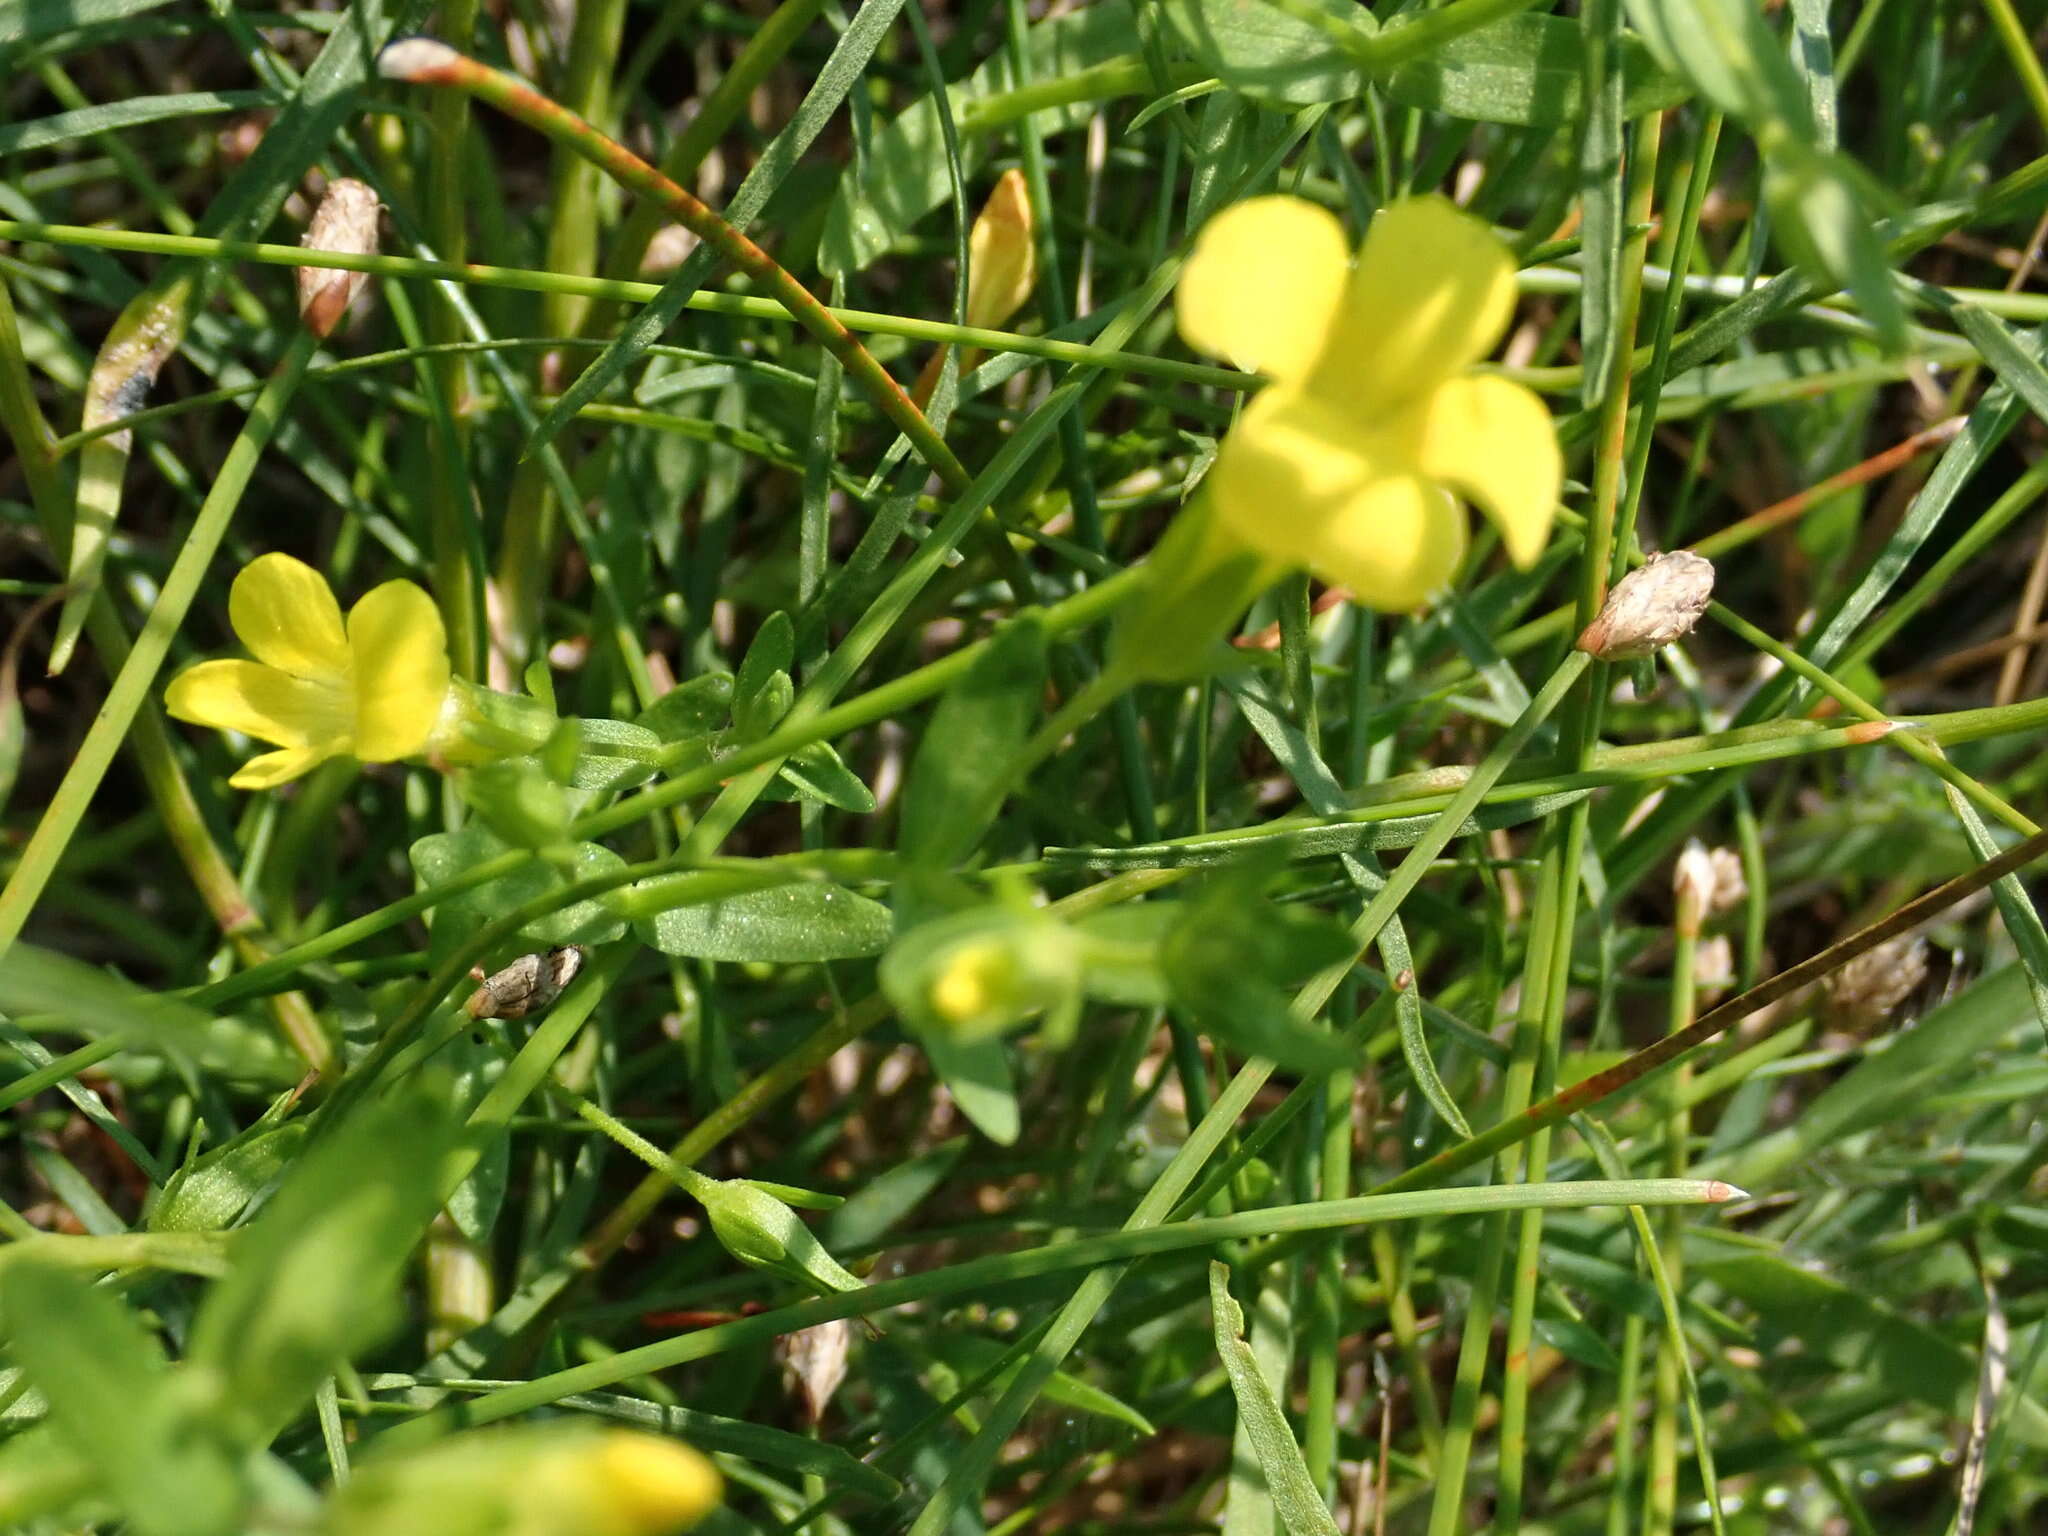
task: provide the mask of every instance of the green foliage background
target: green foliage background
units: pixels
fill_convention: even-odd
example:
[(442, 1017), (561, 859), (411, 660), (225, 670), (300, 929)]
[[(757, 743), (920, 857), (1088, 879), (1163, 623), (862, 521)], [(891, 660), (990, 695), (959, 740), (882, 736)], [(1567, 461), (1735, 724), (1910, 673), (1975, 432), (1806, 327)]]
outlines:
[[(2042, 1519), (2047, 941), (2025, 876), (2042, 796), (2044, 301), (2035, 265), (2048, 199), (2042, 14), (2023, 0), (1538, 0), (1003, 3), (371, 0), (284, 13), (153, 0), (0, 0), (0, 606), (13, 638), (0, 677), (0, 1519), (25, 1529), (349, 1530), (349, 1473), (502, 1420), (600, 1420), (678, 1436), (721, 1459), (725, 1531), (1927, 1531), (2033, 1531)], [(1149, 611), (1143, 565), (1256, 381), (1189, 357), (1172, 330), (1172, 278), (1211, 212), (1277, 189), (1335, 208), (1355, 233), (1403, 193), (1449, 191), (1516, 249), (1524, 298), (1499, 367), (1552, 400), (1573, 477), (1545, 559), (1517, 573), (1482, 533), (1454, 594), (1415, 618), (1369, 615), (1289, 577), (1206, 652), (1217, 615)], [(240, 744), (165, 724), (161, 682), (226, 650), (232, 572), (270, 549), (306, 558), (348, 599), (396, 575), (434, 592), (462, 675), (503, 690), (497, 723), (532, 755), (459, 773), (334, 761), (277, 795), (227, 790)], [(671, 214), (466, 94), (379, 78), (377, 49), (421, 30), (530, 80), (746, 230), (794, 281), (659, 233)], [(387, 208), (366, 302), (323, 344), (300, 331), (286, 271), (321, 179), (364, 177)], [(1716, 560), (1718, 606), (1654, 664), (1589, 662), (1570, 642), (1645, 552), (1689, 547)], [(1004, 333), (961, 325), (966, 228), (995, 174), (1018, 166), (1040, 215), (1040, 289)], [(473, 1019), (470, 974), (573, 943), (588, 957), (563, 995), (520, 1019)], [(1124, 687), (1104, 661), (1116, 616), (1185, 651), (1192, 682)], [(575, 1529), (575, 1520), (474, 1480), (447, 1505), (484, 1529)], [(791, 1387), (784, 1340), (846, 1318), (844, 1385)], [(1728, 850), (1744, 888), (1723, 903), (1672, 877), (1688, 838)], [(876, 392), (956, 344), (923, 421)], [(949, 1015), (934, 984), (970, 972), (983, 1008)], [(1677, 1067), (1641, 1053), (1706, 1016)]]

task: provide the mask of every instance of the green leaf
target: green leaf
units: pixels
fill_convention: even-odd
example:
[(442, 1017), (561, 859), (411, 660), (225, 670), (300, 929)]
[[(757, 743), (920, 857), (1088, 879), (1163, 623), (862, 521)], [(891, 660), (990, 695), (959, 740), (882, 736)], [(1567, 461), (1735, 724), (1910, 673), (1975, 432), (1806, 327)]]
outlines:
[(942, 869), (957, 865), (972, 852), (998, 814), (1020, 751), (1040, 716), (1047, 650), (1043, 625), (1027, 613), (998, 630), (970, 669), (940, 700), (916, 752), (905, 785), (898, 847), (906, 862)]
[(181, 1054), (202, 1070), (238, 1081), (273, 1085), (298, 1081), (305, 1064), (278, 1036), (274, 1027), (264, 1028), (235, 1016), (213, 1017), (168, 997), (152, 994), (77, 960), (16, 940), (0, 966), (0, 1011), (18, 1016), (49, 1014), (94, 1038), (122, 1037), (131, 1049)]
[(1246, 1429), (1277, 1514), (1290, 1536), (1339, 1536), (1338, 1528), (1310, 1475), (1280, 1407), (1245, 1339), (1243, 1312), (1229, 1290), (1229, 1267), (1212, 1261), (1209, 1274), (1214, 1339), (1237, 1403), (1239, 1418)]
[[(1284, 9), (1268, 0), (1168, 0), (1163, 11), (1200, 65), (1258, 104), (1281, 109), (1354, 99), (1368, 76), (1394, 102), (1458, 119), (1526, 126), (1553, 126), (1577, 118), (1584, 108), (1587, 50), (1581, 24), (1562, 17), (1518, 14), (1454, 35), (1388, 67), (1373, 67), (1370, 50), (1391, 33), (1377, 29), (1370, 12), (1348, 0), (1294, 0)], [(1688, 94), (1684, 83), (1665, 70), (1639, 42), (1623, 39), (1608, 66), (1621, 77), (1620, 96), (1626, 115), (1636, 116), (1674, 106)], [(1321, 26), (1294, 13), (1297, 5), (1321, 14)]]
[[(1053, 1371), (1041, 1392), (1047, 1400), (1079, 1412), (1107, 1418), (1126, 1425), (1145, 1437), (1157, 1434), (1156, 1427), (1137, 1410), (1116, 1397), (1064, 1371)], [(940, 1357), (966, 1374), (977, 1375), (989, 1369), (1009, 1350), (1007, 1345), (979, 1334), (944, 1330), (930, 1336), (931, 1345)], [(1020, 1358), (991, 1378), (986, 1391), (1000, 1393), (1027, 1362)]]
[(1621, 36), (1620, 0), (1589, 0), (1580, 13), (1587, 44), (1584, 49), (1585, 91), (1593, 104), (1580, 147), (1580, 190), (1583, 286), (1580, 321), (1583, 368), (1581, 399), (1590, 408), (1603, 398), (1621, 342), (1614, 325), (1620, 303), (1621, 265), (1625, 240), (1624, 120), (1619, 52)]
[[(1970, 1355), (1934, 1330), (1895, 1311), (1863, 1286), (1847, 1284), (1769, 1254), (1756, 1253), (1696, 1264), (1698, 1274), (1755, 1310), (1770, 1337), (1796, 1340), (1806, 1353), (1828, 1360), (1841, 1371), (1868, 1378), (1891, 1399), (1917, 1401), (1967, 1421), (1977, 1378), (1977, 1365)], [(2011, 1430), (2036, 1449), (2048, 1444), (2048, 1411), (2030, 1398), (2015, 1395)]]
[(851, 771), (830, 744), (820, 741), (798, 748), (783, 764), (780, 773), (803, 797), (857, 815), (871, 815), (877, 808), (874, 795), (860, 778)]
[(219, 1374), (235, 1440), (252, 1449), (263, 1445), (308, 1405), (319, 1384), (399, 1319), (402, 1274), (440, 1203), (437, 1169), (455, 1144), (456, 1122), (450, 1106), (433, 1085), (413, 1082), (365, 1104), (314, 1142), (241, 1240), (230, 1273), (211, 1290), (193, 1322), (187, 1352), (192, 1365)]
[[(2048, 1036), (2048, 931), (2018, 872), (1993, 883), (1992, 891), (2004, 926), (2015, 947), (2044, 1036)], [(1945, 786), (1949, 803), (1978, 857), (1989, 862), (2003, 851), (1975, 807), (1952, 786)]]
[[(1283, 108), (1352, 99), (1359, 94), (1364, 80), (1357, 60), (1324, 30), (1263, 0), (1167, 0), (1161, 10), (1201, 67), (1242, 95), (1262, 105)], [(1379, 29), (1371, 13), (1351, 0), (1306, 0), (1337, 28), (1354, 29), (1368, 37)]]
[[(864, 161), (856, 160), (843, 174), (826, 217), (818, 263), (828, 277), (860, 271), (889, 250), (921, 219), (950, 196), (951, 182), (936, 103), (927, 96), (873, 135)], [(1139, 47), (1132, 7), (1124, 0), (1105, 0), (1032, 25), (1025, 42), (1030, 79), (1039, 81), (1071, 77), (1091, 67), (1136, 57)], [(987, 156), (986, 135), (977, 134), (973, 107), (1010, 89), (1015, 77), (1007, 53), (998, 53), (967, 78), (949, 87), (946, 98), (962, 131), (961, 169), (971, 177)], [(1036, 111), (1033, 115), (1040, 132), (1050, 133), (1081, 124), (1097, 109), (1086, 101)]]
[(787, 674), (795, 664), (795, 634), (792, 620), (786, 611), (779, 610), (768, 615), (761, 624), (743, 660), (735, 681), (733, 710), (736, 715), (753, 707), (754, 702), (777, 674)]
[(638, 725), (605, 718), (577, 719), (578, 751), (569, 781), (572, 788), (593, 791), (611, 791), (641, 784), (656, 775), (662, 740), (654, 731)]
[(663, 953), (722, 961), (802, 962), (856, 958), (880, 953), (889, 941), (893, 924), (888, 908), (834, 884), (815, 881), (797, 881), (708, 901), (681, 905), (641, 919), (637, 925), (644, 940)]
[(1008, 1053), (1000, 1037), (963, 1041), (938, 1032), (919, 1037), (934, 1069), (967, 1119), (992, 1141), (1005, 1146), (1014, 1144), (1021, 1130), (1021, 1117)]
[[(595, 843), (578, 843), (568, 857), (566, 871), (550, 860), (535, 860), (506, 875), (450, 897), (439, 906), (433, 930), (436, 950), (443, 952), (486, 923), (547, 895), (570, 881), (611, 873), (626, 867), (619, 855)], [(473, 823), (454, 833), (432, 834), (415, 842), (408, 853), (421, 888), (448, 883), (472, 867), (508, 852), (508, 846), (487, 828)], [(584, 899), (526, 923), (518, 932), (518, 940), (536, 948), (609, 942), (623, 935), (626, 926), (602, 899)]]
[(168, 4), (171, 0), (61, 0), (0, 0), (0, 47), (139, 15)]
[(236, 1528), (243, 1494), (236, 1463), (201, 1415), (202, 1400), (181, 1388), (158, 1343), (113, 1292), (46, 1263), (10, 1265), (0, 1277), (8, 1353), (43, 1394), (57, 1435), (95, 1469), (108, 1495), (142, 1536), (221, 1536)]
[(1199, 902), (1186, 904), (1186, 917), (1161, 945), (1160, 967), (1177, 1002), (1193, 1014), (1203, 1028), (1245, 1051), (1301, 1072), (1333, 1071), (1358, 1064), (1358, 1051), (1338, 1043), (1327, 1029), (1296, 1016), (1292, 1007), (1289, 984), (1352, 955), (1351, 943), (1341, 927), (1330, 919), (1268, 904), (1256, 894), (1263, 875), (1253, 871), (1217, 879)]
[(1913, 1113), (1915, 1106), (1950, 1077), (1962, 1073), (1971, 1056), (1994, 1045), (2032, 1016), (2031, 992), (2025, 967), (2011, 964), (1969, 987), (1887, 1042), (1886, 1049), (1869, 1055), (1804, 1105), (1795, 1121), (1749, 1145), (1716, 1174), (1749, 1189), (1769, 1187), (1788, 1166), (1817, 1158), (1845, 1137)]
[(712, 735), (729, 719), (735, 692), (735, 677), (727, 671), (713, 671), (688, 679), (657, 699), (636, 717), (634, 724), (653, 732), (662, 742), (671, 745)]
[[(1452, 38), (1426, 54), (1397, 66), (1380, 84), (1389, 98), (1403, 105), (1466, 120), (1528, 126), (1552, 126), (1578, 119), (1585, 108), (1586, 43), (1581, 24), (1560, 16), (1518, 14)], [(1632, 118), (1675, 107), (1690, 94), (1686, 81), (1662, 68), (1641, 43), (1625, 34), (1605, 68), (1619, 76), (1622, 115)]]
[[(871, 56), (890, 31), (904, 0), (866, 0), (854, 13), (795, 114), (756, 161), (722, 212), (723, 219), (744, 234), (861, 78)], [(709, 244), (697, 246), (650, 301), (554, 403), (529, 436), (524, 455), (536, 452), (662, 337), (717, 265), (717, 251)]]
[[(0, 154), (12, 154), (65, 143), (103, 133), (169, 120), (257, 109), (275, 109), (279, 99), (272, 91), (209, 91), (150, 96), (139, 96), (0, 126)], [(0, 18), (0, 31), (7, 23)]]
[(150, 1206), (146, 1223), (151, 1232), (224, 1230), (296, 1158), (310, 1128), (306, 1120), (295, 1120), (280, 1124), (258, 1124), (245, 1133), (176, 1169)]

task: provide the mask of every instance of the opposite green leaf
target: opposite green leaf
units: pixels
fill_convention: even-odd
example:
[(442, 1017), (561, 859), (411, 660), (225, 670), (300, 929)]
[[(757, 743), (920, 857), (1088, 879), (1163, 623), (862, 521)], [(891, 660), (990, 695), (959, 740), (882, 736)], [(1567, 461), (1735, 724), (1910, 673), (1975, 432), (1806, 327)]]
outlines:
[(801, 881), (671, 909), (642, 920), (638, 926), (645, 941), (666, 954), (727, 961), (798, 962), (856, 958), (880, 953), (889, 941), (892, 922), (888, 908), (836, 885), (814, 881)]
[(1260, 1371), (1244, 1333), (1244, 1314), (1229, 1290), (1229, 1267), (1212, 1261), (1209, 1272), (1214, 1338), (1236, 1400), (1239, 1416), (1247, 1430), (1279, 1518), (1291, 1536), (1339, 1536), (1339, 1530), (1310, 1475), (1281, 1408)]

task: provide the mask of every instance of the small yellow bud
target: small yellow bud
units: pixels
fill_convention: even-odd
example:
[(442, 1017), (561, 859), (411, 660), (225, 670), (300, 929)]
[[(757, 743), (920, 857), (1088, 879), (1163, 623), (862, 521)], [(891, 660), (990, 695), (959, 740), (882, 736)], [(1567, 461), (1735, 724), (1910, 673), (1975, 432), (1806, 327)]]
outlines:
[(697, 1522), (719, 1502), (722, 1479), (707, 1458), (677, 1441), (630, 1431), (607, 1431), (590, 1457), (594, 1482), (604, 1489), (604, 1499), (612, 1505), (614, 1528), (631, 1536), (650, 1536), (680, 1530)]
[[(303, 248), (353, 255), (373, 254), (377, 249), (380, 204), (372, 188), (360, 181), (343, 177), (330, 183), (301, 242)], [(308, 267), (297, 269), (300, 316), (314, 335), (323, 339), (330, 334), (367, 281), (367, 273)]]
[(1038, 274), (1034, 215), (1023, 174), (1013, 167), (1002, 175), (970, 231), (968, 292), (965, 307), (966, 324), (981, 328), (999, 328), (1027, 302), (1035, 286)]
[(989, 1012), (1009, 989), (1015, 967), (1001, 945), (986, 942), (959, 946), (930, 986), (929, 1003), (934, 1013), (950, 1024), (965, 1024)]

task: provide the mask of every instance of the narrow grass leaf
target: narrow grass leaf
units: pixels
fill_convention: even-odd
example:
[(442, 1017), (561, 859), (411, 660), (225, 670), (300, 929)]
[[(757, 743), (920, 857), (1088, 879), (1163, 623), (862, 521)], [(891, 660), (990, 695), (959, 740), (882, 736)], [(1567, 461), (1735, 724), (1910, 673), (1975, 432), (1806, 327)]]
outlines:
[[(750, 171), (722, 213), (725, 222), (744, 233), (837, 111), (899, 14), (904, 0), (864, 0), (795, 113)], [(713, 271), (719, 257), (710, 245), (697, 246), (655, 297), (576, 378), (530, 432), (523, 453), (529, 455), (554, 438), (572, 418), (658, 342)]]

